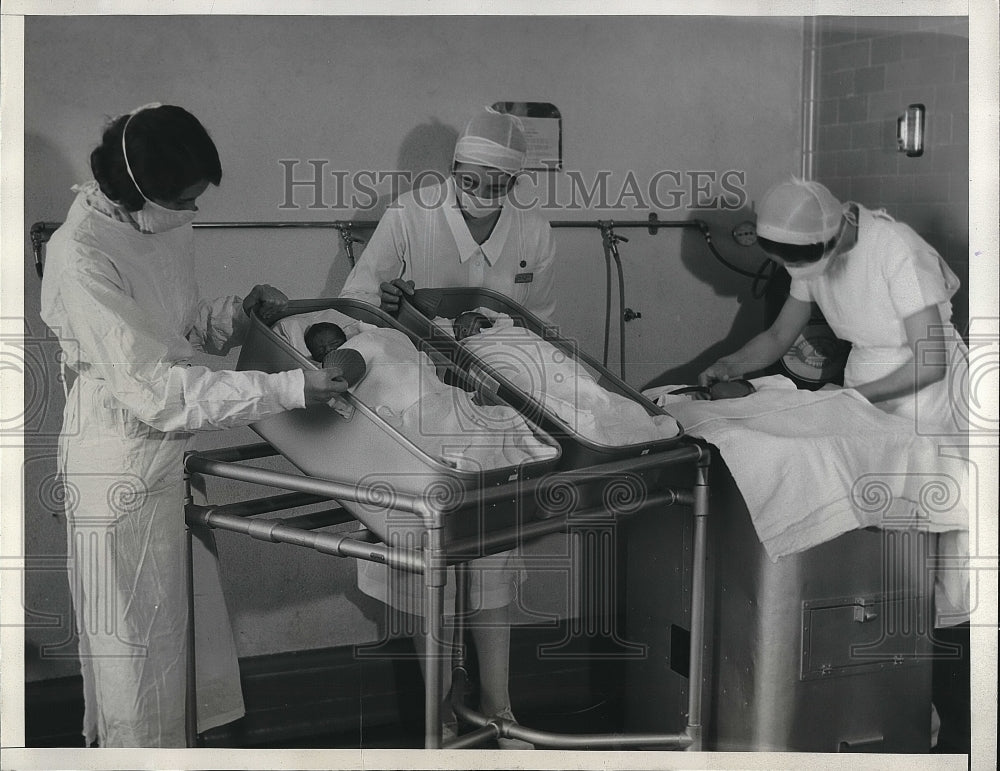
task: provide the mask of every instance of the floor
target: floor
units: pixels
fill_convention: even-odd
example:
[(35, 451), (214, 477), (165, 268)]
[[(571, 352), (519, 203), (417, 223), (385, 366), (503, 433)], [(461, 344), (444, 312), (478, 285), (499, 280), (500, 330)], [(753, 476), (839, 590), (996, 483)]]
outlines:
[[(295, 740), (286, 740), (279, 743), (256, 745), (263, 749), (350, 748), (380, 749), (423, 748), (423, 725), (417, 722), (390, 726), (380, 726), (364, 730), (360, 736), (356, 733), (348, 734), (310, 736)], [(604, 702), (576, 714), (559, 714), (535, 712), (528, 710), (521, 711), (517, 718), (521, 723), (540, 730), (571, 733), (601, 733), (613, 730), (616, 722), (614, 706), (609, 702)], [(482, 745), (479, 749), (498, 749), (494, 741)]]

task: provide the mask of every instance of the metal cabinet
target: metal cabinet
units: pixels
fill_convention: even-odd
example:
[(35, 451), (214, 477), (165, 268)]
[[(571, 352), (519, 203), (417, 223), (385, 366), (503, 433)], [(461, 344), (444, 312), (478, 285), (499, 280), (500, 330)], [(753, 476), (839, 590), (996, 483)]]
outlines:
[[(706, 666), (703, 688), (705, 749), (727, 751), (814, 751), (927, 752), (930, 733), (931, 662), (934, 535), (917, 531), (857, 530), (797, 554), (771, 561), (762, 548), (742, 499), (723, 461), (716, 457), (711, 474), (712, 495), (708, 520)], [(688, 687), (690, 560), (692, 541), (689, 517), (639, 516), (628, 528), (625, 550), (625, 626), (627, 638), (648, 642), (647, 655), (626, 665), (626, 731), (652, 731), (685, 715)]]

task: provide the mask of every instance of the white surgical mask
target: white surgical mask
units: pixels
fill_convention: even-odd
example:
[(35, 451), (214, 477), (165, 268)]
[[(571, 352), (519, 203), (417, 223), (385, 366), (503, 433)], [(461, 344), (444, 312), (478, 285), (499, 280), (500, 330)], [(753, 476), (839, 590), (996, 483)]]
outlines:
[(487, 216), (494, 213), (502, 208), (504, 197), (502, 196), (492, 199), (481, 198), (458, 187), (458, 198), (461, 208), (470, 216), (474, 218), (479, 218)]
[(195, 219), (196, 210), (186, 209), (176, 210), (167, 208), (148, 199), (142, 209), (132, 214), (141, 232), (149, 234), (163, 233), (189, 224)]
[(786, 270), (792, 278), (803, 280), (811, 279), (821, 275), (827, 271), (834, 259), (846, 254), (852, 249), (854, 244), (844, 237), (847, 224), (857, 227), (856, 214), (846, 214), (842, 220), (836, 241), (823, 257), (812, 263), (799, 266), (791, 265), (785, 265)]
[(125, 135), (132, 118), (141, 111), (161, 107), (161, 103), (151, 103), (135, 110), (130, 114), (123, 127), (122, 134), (122, 153), (127, 173), (138, 191), (145, 201), (144, 208), (131, 214), (140, 231), (147, 234), (154, 234), (166, 232), (190, 224), (194, 219), (197, 209), (169, 209), (151, 200), (143, 191), (134, 175), (128, 158), (125, 139)]
[(786, 270), (792, 278), (803, 280), (814, 278), (823, 274), (827, 269), (834, 254), (835, 249), (815, 262), (798, 266), (794, 265), (785, 265)]

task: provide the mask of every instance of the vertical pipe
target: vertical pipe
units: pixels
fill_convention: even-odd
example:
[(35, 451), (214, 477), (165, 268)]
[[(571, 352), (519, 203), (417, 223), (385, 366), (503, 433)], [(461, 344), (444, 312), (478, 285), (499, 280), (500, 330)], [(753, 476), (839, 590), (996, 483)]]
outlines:
[(450, 673), (451, 693), (446, 695), (452, 712), (457, 717), (465, 703), (465, 695), (468, 689), (468, 674), (466, 656), (466, 616), (469, 604), (468, 599), (468, 562), (461, 562), (454, 565), (455, 581), (455, 601), (454, 624), (449, 641), (453, 647), (449, 663), (451, 669)]
[(611, 268), (610, 235), (610, 228), (601, 222), (602, 242), (606, 264), (606, 302), (604, 344), (602, 363), (606, 368), (609, 357), (610, 333), (611, 305), (612, 301), (611, 288), (612, 275)]
[(466, 669), (466, 651), (465, 647), (466, 633), (466, 615), (468, 607), (468, 563), (464, 562), (455, 565), (456, 586), (455, 591), (455, 626), (453, 640), (454, 647), (451, 662), (453, 670), (457, 668)]
[(806, 17), (804, 21), (803, 34), (802, 116), (802, 149), (800, 175), (803, 180), (813, 180), (815, 175), (816, 127), (816, 102), (817, 98), (816, 83), (818, 64), (818, 29), (815, 17)]
[(687, 749), (694, 751), (702, 751), (702, 701), (704, 658), (704, 630), (706, 617), (705, 600), (707, 541), (708, 493), (708, 456), (699, 462), (694, 490), (694, 537), (691, 606), (691, 625), (688, 718), (687, 731), (693, 742)]
[(427, 657), (426, 666), (425, 701), (425, 749), (440, 749), (442, 740), (440, 711), (443, 697), (442, 668), (444, 651), (443, 640), (443, 611), (446, 570), (442, 544), (442, 525), (440, 512), (434, 510), (432, 526), (427, 530), (427, 539), (424, 552), (425, 616), (422, 632), (426, 635), (425, 653)]
[(197, 747), (197, 709), (196, 676), (195, 631), (193, 556), (193, 535), (190, 527), (185, 527), (186, 544), (187, 608), (187, 620), (185, 674), (186, 678), (185, 697), (185, 743), (188, 748)]

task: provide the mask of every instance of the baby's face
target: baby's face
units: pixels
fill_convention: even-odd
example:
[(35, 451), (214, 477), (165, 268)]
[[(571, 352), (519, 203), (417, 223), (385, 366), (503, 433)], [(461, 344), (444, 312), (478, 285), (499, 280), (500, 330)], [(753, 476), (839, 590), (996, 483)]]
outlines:
[(313, 335), (311, 340), (310, 351), (314, 360), (321, 362), (324, 360), (328, 353), (340, 347), (344, 341), (343, 337), (333, 330), (320, 330)]
[(483, 330), (492, 327), (492, 323), (482, 314), (475, 312), (466, 312), (459, 315), (456, 319), (454, 323), (455, 336), (457, 340), (461, 340), (469, 336), (477, 334)]

